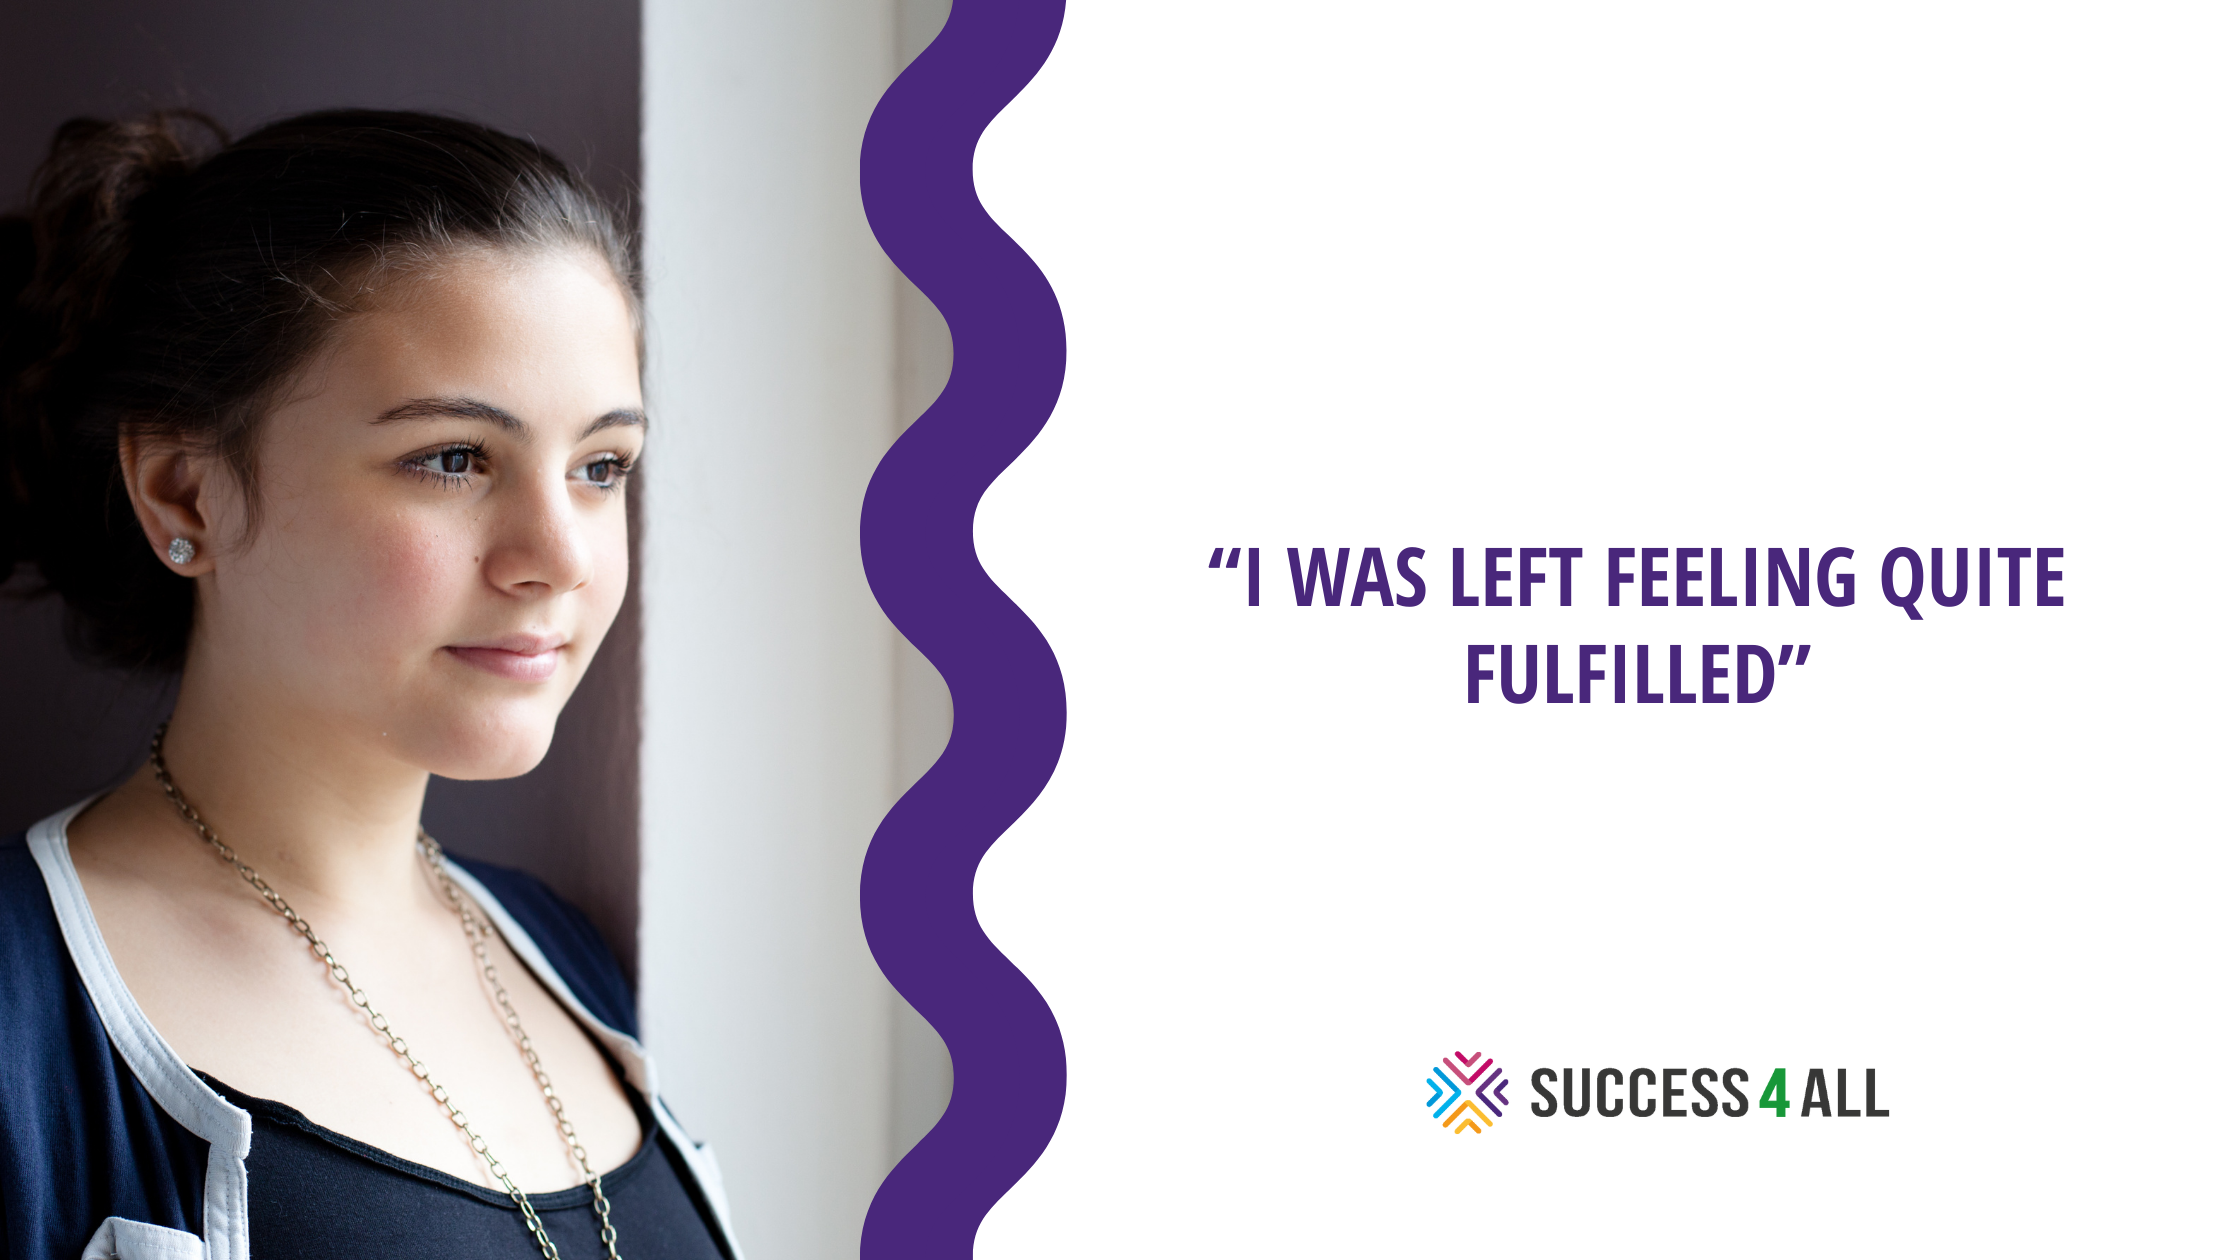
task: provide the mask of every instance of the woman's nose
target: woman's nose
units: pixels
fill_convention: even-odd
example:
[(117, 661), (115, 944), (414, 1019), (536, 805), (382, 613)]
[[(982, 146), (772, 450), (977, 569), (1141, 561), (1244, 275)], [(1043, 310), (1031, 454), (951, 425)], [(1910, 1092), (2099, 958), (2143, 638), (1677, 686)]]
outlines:
[(589, 583), (594, 573), (593, 558), (580, 513), (564, 483), (553, 486), (519, 484), (496, 496), (497, 526), (483, 567), (490, 583), (507, 593), (531, 596), (572, 591)]

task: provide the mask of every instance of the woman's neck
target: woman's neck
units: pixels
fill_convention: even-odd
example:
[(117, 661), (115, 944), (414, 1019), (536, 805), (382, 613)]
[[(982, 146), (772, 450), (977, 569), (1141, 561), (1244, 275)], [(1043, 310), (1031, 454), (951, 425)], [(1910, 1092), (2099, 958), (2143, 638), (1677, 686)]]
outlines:
[[(238, 692), (210, 685), (189, 668), (163, 743), (164, 760), (183, 798), (241, 859), (280, 887), (349, 909), (378, 909), (422, 886), (414, 847), (429, 774), (348, 733), (342, 726), (258, 703)], [(160, 791), (152, 773), (145, 770), (124, 790)]]

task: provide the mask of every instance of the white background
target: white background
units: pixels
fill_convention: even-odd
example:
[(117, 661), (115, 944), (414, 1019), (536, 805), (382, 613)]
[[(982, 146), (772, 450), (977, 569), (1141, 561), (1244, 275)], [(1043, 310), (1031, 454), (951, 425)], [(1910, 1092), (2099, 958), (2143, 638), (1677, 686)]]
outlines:
[[(1052, 60), (981, 144), (982, 198), (1051, 278), (1069, 323), (1066, 393), (1047, 430), (983, 504), (978, 539), (989, 570), (1041, 625), (1066, 671), (1071, 725), (1050, 789), (983, 865), (978, 906), (992, 936), (1046, 994), (1067, 1037), (1068, 1106), (1050, 1151), (983, 1226), (981, 1256), (2199, 1254), (2228, 1241), (2232, 1127), (2229, 478), (2234, 397), (2236, 32), (2209, 5), (1273, 4), (1074, 1)], [(1421, 1102), (1439, 1054), (1485, 1049), (1523, 1086), (1532, 1067), (1740, 1067), (1791, 1072), (1876, 1067), (1887, 1119), (1502, 1119), (1484, 1136), (1443, 1131)], [(1464, 644), (1563, 643), (1594, 642), (1814, 644), (1760, 706), (1463, 704)], [(1853, 608), (1604, 609), (1598, 559), (1609, 546), (1855, 547)], [(1890, 546), (2064, 546), (2061, 609), (1997, 605), (1901, 614), (1880, 600), (1877, 561)], [(1283, 547), (1427, 547), (1432, 597), (1417, 608), (1292, 608)], [(1575, 607), (1447, 607), (1448, 547), (1585, 546)], [(1214, 545), (1263, 547), (1263, 607), (1244, 607), (1241, 573), (1205, 569)]]

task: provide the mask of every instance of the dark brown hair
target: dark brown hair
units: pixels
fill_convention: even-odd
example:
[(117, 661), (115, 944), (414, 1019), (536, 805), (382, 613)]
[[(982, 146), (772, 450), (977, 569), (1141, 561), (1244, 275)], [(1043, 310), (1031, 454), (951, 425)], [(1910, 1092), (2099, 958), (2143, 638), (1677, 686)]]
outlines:
[(115, 122), (79, 119), (63, 125), (32, 182), (27, 213), (0, 220), (0, 574), (25, 561), (69, 607), (72, 645), (95, 660), (136, 670), (175, 671), (183, 664), (193, 618), (193, 584), (158, 561), (134, 517), (121, 481), (117, 443), (124, 432), (181, 440), (221, 454), (245, 486), (253, 486), (256, 424), (277, 390), (369, 290), (395, 268), (427, 265), (465, 247), (588, 248), (607, 259), (634, 306), (638, 287), (631, 252), (613, 212), (557, 157), (535, 144), (470, 122), (417, 113), (345, 110), (291, 117), (231, 143), (209, 118), (179, 110)]

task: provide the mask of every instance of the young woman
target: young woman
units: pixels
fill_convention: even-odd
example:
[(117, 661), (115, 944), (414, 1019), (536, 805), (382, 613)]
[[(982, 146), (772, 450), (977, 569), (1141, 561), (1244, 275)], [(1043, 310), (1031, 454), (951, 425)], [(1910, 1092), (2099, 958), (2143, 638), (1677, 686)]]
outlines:
[(529, 143), (469, 123), (413, 114), (335, 111), (282, 122), (228, 145), (191, 115), (65, 126), (34, 183), (28, 216), (0, 226), (7, 539), (68, 605), (78, 646), (115, 666), (178, 673), (178, 705), (131, 780), (0, 845), (0, 1242), (9, 1258), (490, 1255), (716, 1258), (731, 1251), (715, 1169), (658, 1102), (624, 977), (585, 920), (528, 877), (449, 859), (417, 825), (428, 775), (494, 779), (532, 769), (621, 603), (627, 579), (626, 483), (644, 440), (635, 272), (611, 215), (555, 157)]

